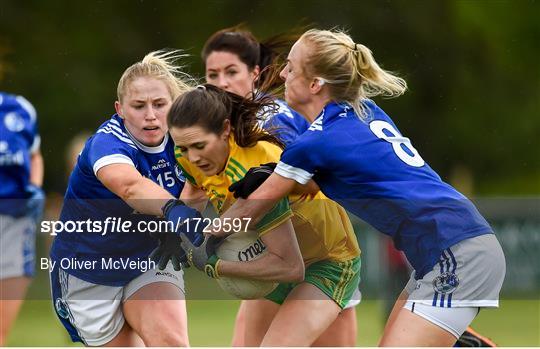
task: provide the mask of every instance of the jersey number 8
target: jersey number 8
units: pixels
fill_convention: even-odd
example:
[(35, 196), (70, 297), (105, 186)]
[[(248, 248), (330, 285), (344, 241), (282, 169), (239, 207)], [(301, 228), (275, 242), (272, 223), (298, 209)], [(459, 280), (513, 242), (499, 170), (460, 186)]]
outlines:
[[(422, 167), (425, 163), (425, 162), (417, 151), (412, 145), (409, 139), (400, 135), (398, 131), (389, 123), (385, 121), (377, 120), (370, 123), (370, 129), (377, 137), (386, 141), (392, 145), (394, 151), (400, 160), (413, 167)], [(387, 135), (384, 131), (385, 130), (392, 135), (391, 136)]]

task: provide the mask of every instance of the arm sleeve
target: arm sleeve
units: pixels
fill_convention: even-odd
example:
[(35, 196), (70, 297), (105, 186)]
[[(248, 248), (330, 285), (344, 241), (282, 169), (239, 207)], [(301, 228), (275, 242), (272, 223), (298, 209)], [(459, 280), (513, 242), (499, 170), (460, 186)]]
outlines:
[(135, 163), (137, 148), (133, 145), (117, 138), (114, 134), (108, 133), (97, 133), (87, 145), (88, 149), (86, 149), (89, 163), (94, 174), (97, 175), (98, 170), (105, 166), (112, 164), (128, 164), (136, 167)]
[(35, 134), (34, 139), (30, 148), (30, 153), (32, 154), (37, 152), (40, 148), (41, 142), (41, 138), (39, 134)]
[(288, 202), (288, 197), (282, 199), (273, 207), (271, 211), (264, 216), (256, 225), (260, 237), (265, 234), (277, 226), (281, 224), (291, 217), (293, 214)]
[(22, 96), (16, 96), (15, 99), (22, 110), (26, 120), (25, 133), (28, 141), (30, 154), (32, 154), (38, 151), (40, 147), (41, 141), (38, 130), (37, 115), (36, 109), (34, 107), (27, 99)]
[(318, 152), (315, 144), (305, 140), (305, 137), (299, 137), (295, 142), (287, 147), (282, 154), (279, 162), (274, 172), (285, 178), (292, 179), (301, 184), (306, 184), (313, 176), (318, 166), (319, 159), (317, 157)]

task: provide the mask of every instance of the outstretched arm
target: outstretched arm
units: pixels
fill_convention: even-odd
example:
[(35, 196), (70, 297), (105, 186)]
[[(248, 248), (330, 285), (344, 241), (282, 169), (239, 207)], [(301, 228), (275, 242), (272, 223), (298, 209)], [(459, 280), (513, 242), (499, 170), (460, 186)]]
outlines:
[(317, 194), (320, 190), (319, 186), (317, 185), (315, 181), (311, 179), (308, 183), (304, 184), (301, 184), (295, 181), (295, 185), (291, 193), (292, 194), (302, 195), (303, 194), (311, 195), (313, 196)]
[(167, 201), (174, 198), (170, 193), (151, 180), (141, 175), (134, 166), (126, 164), (110, 164), (99, 169), (97, 173), (97, 177), (103, 184), (108, 189), (118, 196), (139, 213), (161, 216), (163, 207)]
[[(295, 187), (296, 181), (285, 178), (275, 173), (273, 173), (261, 186), (246, 199), (238, 199), (234, 205), (221, 216), (221, 218), (251, 218), (251, 225), (258, 223), (266, 213), (270, 211), (280, 200), (288, 195)], [(214, 230), (210, 233), (217, 236), (226, 236), (230, 234), (219, 230)]]

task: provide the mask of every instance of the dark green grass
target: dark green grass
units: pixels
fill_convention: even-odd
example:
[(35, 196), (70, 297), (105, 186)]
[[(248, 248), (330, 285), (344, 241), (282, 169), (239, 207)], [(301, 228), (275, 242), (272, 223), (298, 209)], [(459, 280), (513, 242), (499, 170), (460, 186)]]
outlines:
[[(498, 344), (502, 346), (540, 346), (540, 300), (502, 300), (500, 310), (485, 310), (480, 313), (473, 325), (476, 330), (490, 337)], [(238, 305), (238, 301), (224, 301), (194, 300), (188, 302), (189, 329), (190, 341), (193, 346), (230, 346), (234, 319)], [(8, 346), (73, 346), (66, 333), (53, 313), (50, 301), (42, 300), (33, 300), (26, 302), (8, 340)], [(377, 301), (365, 301), (357, 307), (358, 327), (358, 346), (375, 346), (380, 336), (383, 326), (382, 304)]]

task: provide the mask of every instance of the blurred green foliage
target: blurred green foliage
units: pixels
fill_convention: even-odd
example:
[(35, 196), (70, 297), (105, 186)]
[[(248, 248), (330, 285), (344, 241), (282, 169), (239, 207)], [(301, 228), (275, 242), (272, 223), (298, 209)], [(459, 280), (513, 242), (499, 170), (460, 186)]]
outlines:
[(340, 27), (348, 30), (355, 40), (369, 46), (383, 67), (401, 74), (409, 82), (410, 92), (395, 100), (377, 100), (436, 171), (449, 181), (455, 168), (465, 169), (474, 179), (476, 195), (527, 195), (540, 194), (540, 3), (534, 0), (480, 1), (421, 1), (288, 0), (134, 1), (74, 1), (3, 0), (0, 7), (0, 54), (6, 71), (0, 89), (26, 96), (38, 110), (43, 141), (42, 148), (46, 162), (46, 189), (63, 192), (65, 185), (65, 148), (72, 136), (83, 130), (94, 130), (112, 114), (117, 82), (124, 69), (150, 51), (166, 47), (181, 48), (191, 55), (186, 61), (187, 71), (198, 76), (204, 76), (199, 54), (205, 40), (217, 29), (245, 22), (260, 39), (285, 31), (301, 23), (309, 23), (322, 28)]

